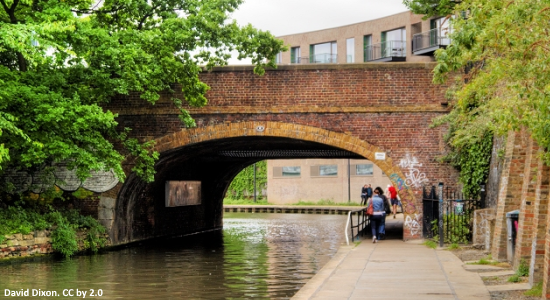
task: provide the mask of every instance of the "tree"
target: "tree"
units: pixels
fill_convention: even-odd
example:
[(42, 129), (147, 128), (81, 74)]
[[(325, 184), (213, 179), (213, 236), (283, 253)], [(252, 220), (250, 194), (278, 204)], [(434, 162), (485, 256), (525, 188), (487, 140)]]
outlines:
[(453, 19), (452, 43), (445, 49), (437, 50), (436, 57), (438, 64), (434, 70), (434, 81), (440, 83), (450, 80), (454, 85), (448, 94), (452, 97), (453, 112), (442, 121), (449, 121), (454, 130), (450, 139), (451, 145), (460, 150), (472, 148), (475, 144), (480, 142), (489, 134), (504, 134), (511, 130), (517, 130), (522, 127), (527, 128), (536, 142), (545, 150), (544, 157), (550, 163), (550, 75), (548, 71), (550, 65), (548, 24), (550, 20), (550, 5), (547, 1), (519, 0), (504, 2), (496, 0), (467, 0), (456, 6), (456, 11), (468, 12), (464, 18)]
[[(154, 175), (153, 164), (158, 154), (151, 151), (152, 143), (143, 143), (127, 138), (129, 129), (117, 133), (115, 115), (102, 109), (101, 105), (108, 102), (114, 95), (138, 92), (143, 100), (153, 104), (158, 100), (160, 91), (173, 91), (173, 86), (181, 86), (185, 99), (173, 97), (173, 103), (181, 111), (180, 118), (188, 126), (195, 126), (194, 121), (184, 107), (187, 103), (196, 108), (207, 104), (205, 94), (209, 87), (199, 80), (200, 64), (209, 68), (226, 64), (232, 50), (237, 50), (240, 58), (250, 57), (255, 65), (255, 72), (262, 75), (266, 66), (275, 67), (274, 56), (283, 49), (282, 42), (276, 39), (268, 32), (258, 30), (249, 25), (242, 27), (229, 17), (243, 0), (99, 0), (96, 4), (89, 0), (0, 0), (0, 166), (2, 170), (13, 169), (38, 170), (56, 163), (64, 163), (71, 169), (75, 168), (80, 179), (89, 176), (91, 170), (114, 170), (119, 179), (125, 179), (121, 164), (127, 155), (137, 156), (135, 170), (144, 180), (152, 181)], [(122, 143), (127, 151), (116, 151), (113, 143)]]
[(447, 16), (452, 14), (456, 5), (461, 2), (457, 0), (404, 0), (403, 2), (414, 14), (424, 15), (424, 19), (435, 16)]

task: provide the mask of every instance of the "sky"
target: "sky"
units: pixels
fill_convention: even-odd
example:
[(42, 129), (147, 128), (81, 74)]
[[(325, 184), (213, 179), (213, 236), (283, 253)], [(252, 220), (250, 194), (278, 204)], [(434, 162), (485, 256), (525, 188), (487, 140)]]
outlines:
[[(270, 31), (274, 36), (280, 36), (341, 26), (379, 18), (406, 11), (407, 7), (399, 0), (246, 0), (232, 16), (239, 24), (243, 26), (249, 23), (258, 29)], [(232, 59), (229, 64), (242, 64), (247, 62), (242, 62)]]

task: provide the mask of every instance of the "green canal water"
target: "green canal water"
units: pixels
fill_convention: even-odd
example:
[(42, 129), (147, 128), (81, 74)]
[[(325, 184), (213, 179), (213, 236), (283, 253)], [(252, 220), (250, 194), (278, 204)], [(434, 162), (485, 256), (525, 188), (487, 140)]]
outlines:
[[(69, 259), (51, 260), (0, 265), (0, 299), (45, 299), (60, 298), (75, 299), (79, 298), (96, 299), (289, 299), (328, 262), (345, 240), (343, 233), (346, 219), (345, 215), (267, 214), (225, 213), (224, 218), (224, 227), (222, 231), (151, 243), (90, 256), (79, 256)], [(7, 296), (16, 293), (20, 296)]]

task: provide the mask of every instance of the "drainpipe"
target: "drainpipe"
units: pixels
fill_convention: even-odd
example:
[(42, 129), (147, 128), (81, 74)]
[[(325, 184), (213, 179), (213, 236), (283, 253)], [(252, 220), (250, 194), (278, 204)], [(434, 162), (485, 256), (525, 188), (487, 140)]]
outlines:
[(351, 175), (350, 166), (350, 160), (348, 157), (348, 203), (352, 202), (351, 201), (351, 197), (350, 176), (351, 178), (350, 173)]

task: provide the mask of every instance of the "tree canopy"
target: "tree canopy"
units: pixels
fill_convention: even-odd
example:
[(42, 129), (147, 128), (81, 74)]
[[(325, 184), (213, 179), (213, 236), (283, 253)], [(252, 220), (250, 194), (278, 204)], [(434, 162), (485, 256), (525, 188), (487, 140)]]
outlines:
[[(547, 70), (550, 66), (550, 37), (548, 26), (550, 19), (550, 5), (549, 1), (521, 0), (504, 1), (496, 0), (464, 0), (456, 5), (453, 12), (457, 17), (451, 20), (453, 31), (451, 35), (452, 42), (447, 48), (436, 51), (436, 59), (438, 63), (434, 70), (434, 81), (438, 83), (448, 82), (453, 85), (447, 92), (454, 110), (450, 114), (436, 121), (436, 124), (446, 123), (450, 125), (449, 142), (455, 150), (455, 161), (464, 168), (468, 156), (487, 157), (481, 149), (486, 153), (490, 148), (486, 147), (487, 141), (494, 134), (503, 135), (511, 130), (526, 128), (537, 143), (545, 150), (544, 155), (547, 163), (550, 163), (550, 74)], [(482, 167), (477, 167), (476, 172), (480, 173)], [(489, 164), (483, 163), (483, 168), (487, 168)], [(472, 156), (473, 151), (479, 153)], [(475, 173), (468, 167), (471, 174)]]
[[(121, 164), (127, 154), (137, 156), (134, 171), (148, 182), (153, 179), (153, 164), (158, 154), (150, 152), (151, 145), (127, 138), (127, 132), (116, 132), (116, 115), (100, 107), (117, 94), (140, 93), (145, 105), (156, 103), (161, 91), (169, 91), (175, 86), (181, 86), (186, 99), (173, 98), (173, 103), (181, 112), (181, 120), (188, 126), (194, 126), (194, 121), (184, 108), (186, 104), (196, 107), (205, 105), (208, 86), (200, 81), (198, 75), (202, 70), (201, 66), (212, 67), (226, 64), (231, 51), (237, 51), (240, 58), (250, 57), (256, 66), (255, 72), (261, 75), (266, 66), (274, 66), (275, 55), (283, 49), (282, 43), (269, 33), (255, 29), (251, 25), (239, 26), (230, 16), (243, 0), (100, 0), (96, 2), (89, 0), (0, 0), (0, 166), (1, 170), (12, 169), (36, 170), (58, 163), (64, 163), (71, 169), (76, 169), (79, 177), (83, 179), (93, 170), (114, 170), (119, 179), (125, 179)], [(122, 143), (127, 151), (117, 152), (112, 143)]]
[(435, 16), (445, 16), (449, 15), (453, 13), (455, 6), (461, 1), (455, 0), (403, 0), (403, 2), (410, 10), (416, 14), (420, 15), (424, 15), (424, 18), (427, 18)]

